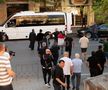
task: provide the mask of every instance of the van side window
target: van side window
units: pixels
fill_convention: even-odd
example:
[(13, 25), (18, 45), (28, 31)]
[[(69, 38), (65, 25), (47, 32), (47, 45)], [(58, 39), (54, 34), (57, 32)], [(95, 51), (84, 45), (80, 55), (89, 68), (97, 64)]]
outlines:
[(65, 23), (64, 15), (35, 15), (33, 16), (26, 16), (16, 17), (16, 27), (20, 27), (24, 26), (28, 27), (26, 26), (41, 26), (54, 25), (64, 25)]

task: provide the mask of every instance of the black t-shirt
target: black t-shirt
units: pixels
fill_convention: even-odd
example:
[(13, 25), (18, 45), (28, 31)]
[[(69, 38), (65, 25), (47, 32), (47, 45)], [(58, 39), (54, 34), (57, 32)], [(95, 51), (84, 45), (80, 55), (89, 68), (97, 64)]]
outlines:
[(89, 67), (90, 69), (94, 69), (98, 68), (98, 64), (97, 66), (98, 62), (95, 57), (96, 56), (92, 56), (87, 59), (87, 60), (89, 63)]
[(72, 42), (74, 40), (70, 37), (66, 37), (65, 39), (66, 47), (71, 47), (72, 46)]
[(101, 65), (103, 65), (106, 61), (105, 55), (103, 51), (102, 50), (98, 50), (96, 53), (96, 58), (100, 64)]
[(44, 34), (42, 33), (38, 33), (36, 38), (38, 42), (39, 41), (42, 41), (44, 36)]
[(63, 82), (65, 82), (63, 71), (63, 69), (57, 65), (55, 68), (53, 80), (53, 83), (57, 85), (62, 85), (55, 79), (58, 78)]

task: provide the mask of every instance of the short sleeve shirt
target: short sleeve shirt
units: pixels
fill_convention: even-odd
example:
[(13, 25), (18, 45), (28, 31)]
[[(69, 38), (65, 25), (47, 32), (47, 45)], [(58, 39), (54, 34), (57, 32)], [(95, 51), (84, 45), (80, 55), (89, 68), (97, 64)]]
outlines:
[(57, 85), (60, 85), (60, 83), (55, 79), (58, 78), (63, 82), (65, 81), (64, 78), (63, 69), (57, 65), (55, 68), (55, 72), (54, 76), (53, 83)]

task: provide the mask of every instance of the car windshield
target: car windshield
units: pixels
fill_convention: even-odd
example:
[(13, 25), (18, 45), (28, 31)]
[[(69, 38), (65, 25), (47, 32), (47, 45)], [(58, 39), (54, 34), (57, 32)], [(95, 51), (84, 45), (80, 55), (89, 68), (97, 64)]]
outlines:
[(105, 25), (100, 25), (99, 28), (101, 30), (108, 30), (108, 25), (103, 24)]

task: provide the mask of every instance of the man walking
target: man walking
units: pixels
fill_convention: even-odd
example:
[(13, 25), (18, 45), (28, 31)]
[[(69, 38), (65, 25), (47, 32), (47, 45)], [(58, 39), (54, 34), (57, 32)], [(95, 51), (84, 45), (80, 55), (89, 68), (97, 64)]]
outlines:
[[(72, 82), (72, 86), (73, 86), (72, 90), (74, 90), (76, 87), (76, 90), (79, 90), (81, 77), (81, 73), (82, 61), (80, 58), (80, 56), (77, 52), (75, 55), (75, 57), (72, 61), (73, 65), (73, 69)], [(76, 83), (75, 85), (75, 81), (76, 79)]]
[(63, 57), (59, 60), (64, 60), (65, 62), (64, 68), (63, 69), (65, 77), (65, 80), (67, 84), (67, 90), (69, 90), (70, 86), (70, 78), (73, 67), (72, 61), (69, 57), (69, 53), (68, 52), (64, 52)]
[(103, 48), (101, 44), (100, 46), (99, 44), (98, 49), (96, 52), (96, 58), (102, 69), (100, 70), (98, 75), (104, 74), (103, 73), (104, 69), (104, 65), (106, 61), (105, 54), (103, 50)]
[(5, 51), (5, 44), (1, 43), (0, 44), (0, 90), (13, 90), (12, 84), (12, 80), (15, 75), (15, 74), (11, 68), (10, 61), (7, 57), (3, 56), (3, 55)]
[(63, 90), (62, 86), (63, 87), (67, 87), (67, 83), (66, 85), (63, 72), (63, 68), (65, 64), (64, 60), (59, 60), (58, 64), (55, 68), (54, 73), (53, 82), (54, 90)]
[(29, 48), (31, 48), (31, 50), (34, 50), (34, 46), (36, 39), (36, 35), (34, 30), (33, 28), (31, 33), (30, 31), (29, 37), (30, 43)]
[(38, 41), (38, 45), (37, 50), (39, 50), (42, 46), (42, 42), (44, 35), (42, 32), (42, 29), (40, 29), (39, 33), (37, 35), (36, 40)]
[(89, 45), (89, 40), (85, 35), (84, 33), (83, 37), (81, 37), (79, 41), (81, 49), (82, 56), (83, 60), (86, 60), (87, 53), (88, 43)]
[(71, 57), (72, 48), (73, 42), (73, 38), (72, 38), (68, 36), (66, 36), (65, 41), (65, 51), (69, 52), (69, 57)]

